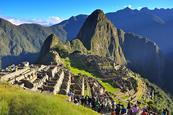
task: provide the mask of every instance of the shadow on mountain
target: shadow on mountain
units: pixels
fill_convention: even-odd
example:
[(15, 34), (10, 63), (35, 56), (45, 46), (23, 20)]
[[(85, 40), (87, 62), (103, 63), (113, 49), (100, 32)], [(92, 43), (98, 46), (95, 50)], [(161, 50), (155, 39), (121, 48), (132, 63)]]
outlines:
[(5, 68), (10, 65), (14, 64), (18, 64), (24, 61), (27, 61), (31, 63), (35, 63), (39, 55), (39, 53), (21, 53), (21, 54), (17, 56), (13, 56), (11, 55), (5, 56), (1, 58), (2, 62), (1, 63), (2, 66), (0, 67)]
[(166, 54), (165, 58), (166, 56), (166, 64), (165, 62), (166, 65), (164, 69), (164, 75), (163, 73), (164, 77), (163, 75), (164, 81), (163, 79), (164, 85), (163, 83), (163, 88), (172, 93), (170, 94), (173, 94), (173, 85), (171, 85), (173, 82), (173, 73), (172, 69), (173, 67), (173, 59), (172, 61), (173, 57), (173, 52), (169, 52), (171, 53)]

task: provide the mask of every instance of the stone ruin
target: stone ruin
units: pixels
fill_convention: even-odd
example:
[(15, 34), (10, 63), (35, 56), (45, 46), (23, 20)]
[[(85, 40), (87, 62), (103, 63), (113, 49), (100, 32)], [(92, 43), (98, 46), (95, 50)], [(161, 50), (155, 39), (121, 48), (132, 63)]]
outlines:
[[(96, 80), (90, 77), (79, 74), (80, 75), (75, 75), (73, 74), (67, 69), (62, 65), (29, 65), (28, 61), (21, 64), (23, 65), (21, 65), (13, 66), (13, 69), (6, 68), (5, 70), (1, 70), (0, 73), (0, 81), (3, 82), (7, 82), (11, 84), (20, 86), (24, 89), (26, 89), (38, 92), (44, 93), (61, 94), (66, 95), (70, 92), (72, 92), (76, 95), (82, 96), (86, 95), (93, 96), (107, 95), (104, 97), (111, 101), (112, 99), (101, 84)], [(86, 94), (86, 89), (88, 93), (89, 92), (91, 92)]]

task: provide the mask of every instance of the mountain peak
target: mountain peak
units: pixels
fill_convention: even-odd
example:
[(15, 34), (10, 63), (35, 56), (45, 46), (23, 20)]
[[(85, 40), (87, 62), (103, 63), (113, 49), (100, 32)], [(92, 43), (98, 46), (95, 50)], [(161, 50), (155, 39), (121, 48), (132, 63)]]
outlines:
[(106, 17), (103, 11), (99, 9), (95, 10), (89, 17), (91, 20), (95, 20), (100, 21), (106, 19)]
[(127, 7), (125, 7), (124, 10), (133, 10), (131, 8)]
[[(0, 27), (2, 27), (2, 28), (6, 28), (7, 30), (15, 26), (17, 26), (6, 20), (5, 20), (6, 19), (0, 18)], [(8, 28), (8, 29), (7, 29)]]
[(99, 9), (95, 9), (97, 10), (93, 11), (91, 15), (93, 14), (100, 15), (104, 15), (104, 14), (103, 10)]
[[(108, 20), (103, 11), (98, 9), (99, 10), (95, 10), (91, 15), (89, 15), (82, 27), (77, 37), (78, 38), (80, 39), (86, 48), (86, 49), (91, 51), (93, 54), (105, 57), (110, 57), (117, 60), (115, 61), (120, 64), (124, 63), (125, 61), (123, 53), (121, 52), (121, 48), (119, 44), (119, 41), (117, 29), (115, 28), (111, 22), (111, 21)], [(121, 59), (119, 58), (122, 57)]]
[(44, 55), (48, 52), (57, 45), (60, 41), (60, 39), (54, 34), (52, 34), (48, 36), (45, 41), (41, 49), (40, 56), (41, 57), (46, 56)]
[(50, 47), (48, 48), (53, 48), (60, 40), (55, 34), (52, 34), (48, 36), (44, 44), (46, 44)]
[(127, 7), (126, 7), (123, 9), (118, 11), (122, 11), (127, 12), (133, 11), (131, 8)]
[(48, 39), (55, 39), (53, 38), (58, 37), (54, 34), (50, 34), (47, 38)]
[[(85, 22), (81, 28), (80, 32), (78, 34), (77, 38), (79, 38), (83, 43), (88, 50), (91, 49), (91, 42), (95, 35), (95, 33), (98, 33), (99, 28), (101, 28), (101, 24), (103, 27), (104, 25), (106, 29), (107, 26), (105, 25), (110, 25), (110, 24), (103, 11), (99, 9), (97, 9), (88, 16)], [(98, 26), (99, 24), (100, 26)]]
[(142, 7), (140, 11), (146, 12), (150, 10), (149, 9), (148, 7), (143, 7), (143, 9)]

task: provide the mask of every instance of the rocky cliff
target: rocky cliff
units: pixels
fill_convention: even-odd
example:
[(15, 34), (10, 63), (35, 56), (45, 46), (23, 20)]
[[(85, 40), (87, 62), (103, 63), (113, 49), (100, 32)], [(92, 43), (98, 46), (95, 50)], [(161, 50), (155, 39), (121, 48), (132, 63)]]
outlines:
[[(151, 81), (156, 83), (160, 85), (162, 84), (162, 80), (161, 76), (163, 72), (164, 68), (164, 61), (162, 53), (160, 50), (160, 49), (157, 44), (143, 37), (130, 33), (124, 33), (124, 37), (122, 40), (122, 46), (124, 54), (127, 60), (128, 66), (130, 68), (134, 71), (137, 72), (146, 77)], [(122, 35), (122, 32), (121, 33)]]
[(80, 31), (77, 36), (83, 43), (86, 48), (92, 52), (90, 53), (97, 55), (107, 57), (109, 57), (113, 59), (118, 63), (121, 64), (125, 64), (126, 61), (125, 60), (124, 55), (122, 51), (121, 47), (119, 44), (119, 39), (117, 30), (113, 25), (107, 18), (103, 12), (102, 10), (96, 10), (90, 15), (89, 15), (82, 27)]

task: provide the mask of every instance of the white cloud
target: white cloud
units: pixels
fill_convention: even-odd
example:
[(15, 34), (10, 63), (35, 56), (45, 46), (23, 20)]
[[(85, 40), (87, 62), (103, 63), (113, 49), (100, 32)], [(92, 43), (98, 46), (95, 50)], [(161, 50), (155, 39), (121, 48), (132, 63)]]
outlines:
[(63, 20), (59, 17), (53, 16), (48, 18), (49, 25), (51, 25), (56, 24), (61, 22)]
[(24, 24), (25, 23), (29, 23), (27, 24), (32, 23), (34, 23), (42, 25), (47, 26), (59, 23), (64, 20), (59, 17), (55, 16), (50, 17), (47, 19), (21, 19), (17, 18), (9, 17), (2, 16), (2, 18), (7, 20), (12, 23), (16, 25)]
[(136, 8), (139, 10), (140, 10), (143, 8), (141, 7)]
[(129, 8), (132, 8), (132, 5), (128, 5)]
[(127, 7), (131, 9), (132, 7), (133, 6), (129, 4), (129, 5), (124, 6), (125, 9)]

